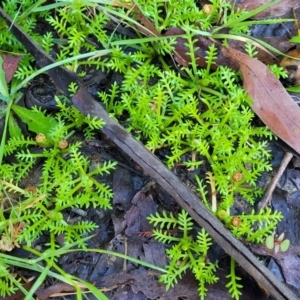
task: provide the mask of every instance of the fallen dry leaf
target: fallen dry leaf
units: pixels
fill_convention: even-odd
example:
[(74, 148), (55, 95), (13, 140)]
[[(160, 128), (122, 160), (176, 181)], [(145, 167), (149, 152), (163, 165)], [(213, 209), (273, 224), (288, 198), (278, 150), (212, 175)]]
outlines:
[(156, 205), (151, 194), (147, 195), (141, 191), (136, 194), (132, 200), (133, 205), (127, 213), (126, 212), (125, 218), (127, 226), (125, 233), (127, 237), (134, 237), (141, 232), (146, 232), (152, 230), (152, 224), (151, 226), (146, 218), (151, 214), (154, 214), (156, 211)]
[[(258, 14), (253, 17), (253, 19), (262, 19), (270, 17), (272, 17), (272, 18), (284, 15), (290, 12), (292, 8), (297, 9), (300, 5), (300, 1), (298, 0), (282, 0), (276, 4)], [(235, 9), (239, 8), (240, 9), (245, 9), (249, 11), (253, 10), (265, 4), (270, 3), (270, 0), (227, 0), (227, 2), (234, 3), (235, 3)]]
[[(142, 269), (138, 269), (136, 270), (132, 270), (128, 272), (121, 272), (117, 274), (112, 274), (98, 279), (96, 283), (96, 287), (105, 290), (112, 290), (122, 286), (126, 283), (131, 286), (132, 290), (135, 294), (142, 293), (149, 299), (158, 299), (171, 300), (184, 298), (190, 300), (199, 299), (198, 283), (192, 273), (188, 272), (177, 282), (175, 286), (166, 291), (165, 285), (159, 282), (158, 278), (161, 274), (155, 271)], [(232, 299), (225, 286), (228, 282), (228, 280), (225, 276), (227, 275), (227, 270), (219, 269), (216, 275), (219, 277), (219, 281), (213, 284), (207, 284), (206, 287), (208, 289), (207, 293), (206, 300), (228, 300)], [(265, 300), (270, 299), (263, 294), (261, 290), (257, 287), (253, 281), (247, 279), (247, 285), (244, 285), (243, 292), (239, 300), (250, 300), (254, 299)], [(133, 299), (131, 298), (121, 298), (124, 299)]]
[(233, 49), (223, 48), (222, 51), (224, 55), (232, 58), (238, 62), (243, 78), (243, 86), (253, 100), (252, 109), (267, 126), (279, 137), (297, 152), (300, 153), (300, 109), (287, 92), (281, 83), (271, 72), (266, 65), (259, 61)]
[(255, 253), (259, 255), (268, 256), (272, 256), (280, 266), (285, 279), (286, 283), (293, 286), (299, 290), (300, 290), (300, 262), (299, 258), (300, 254), (300, 246), (290, 246), (286, 252), (280, 252), (280, 251), (276, 254), (272, 251), (263, 246), (252, 245), (251, 250)]
[(5, 77), (6, 83), (9, 83), (11, 80), (17, 69), (19, 61), (20, 61), (22, 57), (20, 56), (8, 56), (2, 55), (3, 63), (2, 67), (5, 74)]
[(63, 282), (58, 282), (46, 288), (40, 288), (36, 291), (36, 295), (37, 295), (39, 300), (46, 300), (53, 296), (54, 295), (61, 294), (59, 295), (63, 296), (63, 293), (75, 293), (76, 291), (75, 287)]
[(136, 20), (140, 22), (141, 24), (145, 26), (145, 28), (144, 28), (141, 26), (134, 25), (135, 28), (139, 31), (147, 36), (160, 36), (160, 34), (159, 32), (154, 25), (144, 14), (135, 3), (134, 5), (132, 8), (133, 8), (135, 12), (135, 16)]

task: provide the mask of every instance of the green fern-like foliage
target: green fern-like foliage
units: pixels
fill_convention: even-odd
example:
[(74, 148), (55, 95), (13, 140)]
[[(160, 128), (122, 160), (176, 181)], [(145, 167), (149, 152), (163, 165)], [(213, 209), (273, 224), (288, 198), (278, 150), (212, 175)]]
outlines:
[(18, 289), (16, 285), (18, 284), (18, 280), (14, 278), (15, 277), (11, 274), (10, 273), (8, 269), (8, 266), (1, 261), (0, 264), (0, 275), (0, 296), (4, 298), (5, 296), (9, 295), (13, 295), (17, 290)]
[(236, 275), (235, 270), (235, 261), (232, 257), (231, 259), (230, 268), (230, 273), (225, 277), (229, 278), (229, 281), (226, 285), (227, 288), (233, 299), (234, 299), (238, 300), (241, 294), (242, 294), (241, 290), (243, 286), (237, 282), (241, 280), (241, 278)]
[[(273, 211), (269, 208), (262, 209), (257, 213), (253, 210), (248, 214), (243, 213), (239, 215), (232, 216), (230, 212), (232, 205), (231, 201), (223, 201), (219, 204), (215, 196), (208, 200), (206, 186), (203, 181), (196, 176), (197, 187), (197, 191), (201, 197), (201, 199), (207, 208), (219, 218), (225, 225), (225, 226), (231, 230), (235, 237), (244, 239), (249, 242), (256, 243), (264, 243), (266, 237), (276, 230), (277, 223), (281, 221), (283, 217), (281, 213), (277, 211)], [(211, 172), (208, 182), (214, 196), (215, 193), (215, 181)]]
[[(36, 1), (30, 1), (26, 0), (22, 1), (22, 5), (20, 5), (20, 1), (16, 0), (8, 1), (2, 1), (1, 5), (4, 11), (12, 17), (28, 34), (32, 34), (35, 27), (37, 21), (37, 17), (34, 13), (30, 12), (30, 9)], [(9, 29), (4, 19), (0, 19), (0, 36), (1, 50), (16, 53), (24, 53), (25, 50), (22, 44), (11, 34)], [(38, 35), (33, 34), (35, 37)], [(24, 15), (26, 11), (26, 16)]]
[(275, 231), (277, 224), (281, 221), (283, 217), (281, 213), (276, 211), (274, 212), (269, 208), (265, 208), (267, 209), (261, 210), (257, 215), (253, 210), (251, 213), (246, 215), (244, 214), (237, 216), (241, 221), (239, 226), (230, 226), (233, 234), (238, 238), (243, 238), (249, 242), (256, 243), (263, 243), (268, 235), (270, 235)]
[(74, 107), (70, 107), (66, 105), (67, 101), (63, 102), (57, 97), (56, 99), (57, 105), (60, 109), (60, 110), (56, 115), (58, 119), (64, 120), (68, 123), (67, 128), (69, 131), (72, 129), (82, 130), (84, 135), (86, 139), (93, 139), (95, 134), (95, 130), (99, 129), (104, 125), (104, 121), (96, 117), (92, 118), (91, 117), (90, 115), (84, 116), (79, 110)]
[[(18, 161), (12, 164), (3, 163), (0, 168), (1, 179), (0, 183), (2, 204), (4, 209), (0, 211), (0, 233), (1, 237), (0, 244), (1, 251), (10, 251), (14, 248), (24, 244), (31, 246), (35, 239), (46, 232), (51, 232), (49, 244), (54, 251), (56, 242), (55, 237), (61, 233), (64, 237), (64, 244), (70, 244), (76, 241), (79, 247), (86, 247), (82, 235), (94, 230), (98, 225), (88, 221), (80, 221), (72, 225), (66, 221), (64, 215), (69, 209), (77, 207), (85, 209), (91, 206), (97, 207), (110, 208), (110, 200), (112, 196), (112, 191), (108, 186), (96, 180), (95, 176), (100, 176), (111, 171), (116, 163), (107, 162), (97, 166), (93, 170), (89, 169), (89, 162), (80, 151), (81, 142), (75, 142), (69, 145), (65, 141), (71, 135), (71, 129), (77, 127), (76, 120), (84, 127), (92, 129), (101, 127), (102, 122), (82, 115), (78, 112), (72, 112), (67, 116), (67, 108), (63, 107), (61, 112), (56, 118), (54, 123), (50, 121), (48, 125), (53, 125), (48, 134), (45, 138), (49, 140), (46, 147), (42, 148), (38, 151), (32, 151), (32, 147), (37, 147), (37, 141), (22, 136), (13, 138), (8, 141), (4, 150), (5, 154), (14, 154)], [(10, 273), (9, 267), (5, 265), (0, 261), (1, 274), (0, 279), (0, 296), (12, 295), (17, 289), (22, 289), (21, 283)], [(32, 167), (36, 165), (37, 160), (43, 167), (39, 182), (35, 187), (20, 188), (17, 183), (24, 179)], [(35, 109), (37, 120), (45, 117), (43, 112)]]
[[(99, 95), (111, 115), (121, 120), (129, 131), (145, 144), (147, 148), (153, 152), (162, 148), (168, 148), (171, 152), (164, 161), (170, 169), (179, 162), (184, 155), (189, 154), (191, 159), (183, 163), (189, 168), (198, 168), (206, 158), (214, 175), (218, 192), (227, 206), (233, 203), (235, 193), (239, 193), (252, 204), (262, 192), (254, 186), (261, 172), (270, 170), (270, 153), (266, 150), (267, 140), (272, 139), (274, 135), (265, 127), (253, 127), (254, 114), (250, 107), (252, 101), (242, 87), (240, 74), (227, 67), (220, 66), (215, 71), (211, 70), (217, 56), (217, 48), (213, 45), (208, 49), (205, 59), (207, 64), (206, 68), (198, 68), (195, 54), (198, 49), (197, 38), (193, 32), (200, 29), (207, 30), (214, 25), (224, 27), (228, 24), (232, 24), (242, 16), (244, 11), (234, 10), (231, 4), (214, 0), (211, 1), (209, 14), (195, 4), (194, 0), (184, 4), (179, 1), (169, 1), (165, 3), (138, 0), (137, 4), (142, 13), (150, 20), (158, 32), (171, 27), (185, 28), (186, 52), (190, 59), (188, 67), (182, 67), (180, 71), (169, 66), (165, 61), (165, 53), (160, 48), (168, 49), (167, 53), (175, 47), (172, 38), (142, 43), (136, 51), (131, 48), (115, 46), (110, 58), (103, 64), (103, 68), (123, 73), (124, 79), (120, 85), (113, 84), (109, 92), (101, 92)], [(248, 31), (244, 24), (228, 28), (236, 33)], [(236, 172), (242, 173), (242, 177), (238, 182), (233, 179)], [(249, 44), (247, 49), (254, 55), (256, 50)], [(130, 17), (132, 12), (126, 11)], [(124, 7), (119, 10), (124, 12)], [(166, 47), (164, 43), (170, 43)]]
[[(41, 5), (41, 1), (35, 0), (31, 1), (25, 0), (20, 1), (16, 0), (8, 1), (1, 1), (1, 7), (14, 21), (19, 26), (36, 42), (44, 48), (49, 54), (53, 45), (53, 38), (50, 32), (43, 35), (36, 33), (36, 29), (38, 20), (41, 16), (45, 17), (49, 15), (49, 11), (38, 14), (33, 10)], [(27, 77), (35, 72), (34, 64), (34, 60), (27, 52), (27, 51), (23, 45), (11, 32), (4, 19), (0, 18), (0, 37), (1, 51), (3, 51), (5, 55), (21, 55), (22, 59), (19, 63), (17, 71), (14, 76), (16, 79), (23, 80)], [(15, 85), (20, 81), (16, 80), (15, 79)]]
[[(251, 202), (257, 197), (258, 191), (253, 188), (259, 175), (264, 171), (272, 169), (269, 163), (270, 155), (266, 148), (266, 141), (260, 141), (258, 137), (272, 138), (271, 132), (265, 128), (252, 128), (252, 120), (254, 115), (250, 108), (251, 100), (239, 83), (239, 75), (227, 67), (220, 67), (214, 72), (209, 71), (210, 66), (206, 69), (195, 69), (196, 74), (192, 69), (183, 68), (191, 77), (185, 78), (171, 70), (161, 70), (157, 67), (150, 67), (146, 62), (137, 68), (126, 68), (125, 78), (120, 89), (114, 84), (111, 89), (111, 93), (100, 93), (101, 98), (110, 112), (116, 117), (123, 115), (128, 115), (125, 125), (137, 138), (144, 142), (147, 148), (152, 151), (165, 147), (169, 147), (172, 153), (167, 158), (166, 163), (171, 169), (181, 158), (185, 154), (195, 152), (199, 162), (192, 160), (186, 163), (187, 167), (193, 167), (201, 165), (202, 161), (199, 157), (205, 157), (209, 162), (216, 181), (217, 188), (222, 197), (233, 204), (234, 192), (239, 192)], [(213, 63), (216, 51), (215, 47), (211, 47), (207, 54), (207, 61), (209, 65)], [(241, 172), (244, 176), (238, 183), (232, 179), (235, 172)], [(155, 80), (155, 84), (148, 83)]]
[[(153, 230), (153, 236), (159, 241), (165, 243), (171, 243), (173, 246), (166, 251), (171, 263), (167, 267), (167, 272), (160, 277), (160, 281), (166, 284), (166, 290), (175, 285), (179, 279), (182, 278), (183, 274), (189, 269), (195, 274), (195, 278), (199, 281), (199, 296), (203, 300), (207, 292), (206, 284), (215, 282), (219, 279), (214, 275), (217, 265), (208, 262), (207, 254), (209, 247), (213, 244), (211, 239), (204, 229), (198, 232), (197, 238), (193, 239), (191, 232), (193, 225), (192, 220), (185, 211), (181, 211), (176, 218), (171, 213), (169, 216), (164, 212), (162, 216), (157, 213), (154, 215), (148, 217), (149, 222), (153, 224), (157, 228)], [(176, 228), (180, 230), (180, 236), (175, 236), (170, 233), (170, 230)]]
[[(193, 223), (187, 212), (181, 211), (176, 218), (172, 213), (168, 215), (164, 212), (161, 214), (157, 213), (148, 217), (149, 222), (154, 225), (153, 235), (155, 239), (165, 244), (171, 244), (172, 248), (165, 250), (170, 262), (167, 268), (167, 272), (160, 277), (160, 281), (166, 284), (166, 290), (174, 286), (187, 270), (192, 270), (199, 284), (199, 295), (201, 299), (204, 299), (207, 293), (207, 284), (216, 282), (218, 279), (215, 274), (217, 267), (217, 263), (213, 264), (208, 261), (207, 255), (209, 248), (212, 244), (212, 240), (204, 229), (198, 232), (196, 239), (190, 233), (193, 228)], [(252, 213), (248, 215), (230, 216), (223, 210), (219, 210), (216, 214), (232, 232), (238, 238), (243, 238), (250, 242), (263, 243), (268, 235), (275, 230), (278, 222), (282, 219), (282, 215), (277, 212), (272, 213), (269, 208), (257, 214)], [(238, 282), (242, 279), (235, 274), (235, 261), (231, 257), (230, 272), (226, 277), (229, 281), (226, 286), (232, 298), (238, 299), (242, 293), (242, 285)], [(206, 192), (202, 185), (201, 190), (201, 194), (205, 196)], [(181, 234), (174, 236), (175, 229)]]
[[(170, 259), (170, 263), (167, 267), (167, 273), (161, 276), (160, 280), (166, 284), (167, 290), (175, 284), (189, 268), (191, 269), (199, 283), (199, 294), (201, 299), (204, 299), (207, 292), (206, 284), (216, 282), (217, 278), (215, 275), (217, 264), (207, 263), (207, 251), (212, 244), (211, 239), (204, 229), (199, 232), (196, 239), (189, 234), (193, 227), (192, 220), (185, 211), (181, 211), (176, 218), (173, 214), (167, 215), (164, 211), (161, 215), (157, 213), (148, 217), (149, 222), (154, 225), (153, 235), (155, 239), (165, 244), (171, 243), (173, 245), (171, 249), (166, 250), (166, 253)], [(233, 203), (224, 201), (219, 204), (216, 197), (216, 182), (213, 174), (209, 172), (207, 179), (211, 189), (211, 199), (208, 199), (206, 187), (202, 180), (196, 177), (198, 186), (197, 191), (200, 195), (206, 207), (221, 220), (228, 229), (232, 232), (235, 237), (254, 243), (264, 243), (265, 239), (275, 231), (278, 223), (282, 218), (281, 212), (273, 212), (269, 207), (256, 214), (254, 210), (249, 214), (245, 214), (230, 216), (230, 209)], [(231, 257), (230, 272), (226, 277), (230, 280), (226, 286), (232, 298), (238, 299), (242, 293), (242, 285), (238, 282), (242, 279), (235, 274), (235, 261)], [(180, 236), (174, 236), (174, 228), (180, 230)]]
[[(85, 209), (91, 206), (96, 207), (111, 208), (110, 201), (113, 194), (110, 188), (95, 178), (108, 173), (115, 167), (116, 162), (105, 162), (90, 170), (89, 161), (81, 152), (81, 142), (74, 142), (69, 144), (67, 140), (78, 125), (91, 130), (84, 130), (86, 137), (91, 137), (92, 131), (101, 127), (104, 121), (88, 118), (75, 109), (69, 109), (61, 104), (61, 110), (51, 123), (51, 117), (45, 118), (52, 126), (46, 136), (42, 136), (42, 140), (21, 137), (9, 139), (4, 150), (4, 154), (14, 154), (18, 161), (13, 164), (3, 163), (0, 168), (2, 197), (8, 197), (10, 205), (1, 215), (1, 223), (0, 234), (5, 235), (14, 245), (25, 243), (29, 246), (38, 237), (46, 231), (64, 235), (65, 243), (69, 244), (75, 241), (80, 241), (82, 234), (94, 230), (97, 226), (91, 222), (82, 221), (76, 224), (70, 224), (65, 220), (63, 215), (67, 209), (78, 207)], [(18, 182), (22, 180), (37, 162), (42, 163), (42, 170), (38, 184), (28, 190), (18, 186)], [(17, 224), (24, 224), (23, 228), (14, 239), (12, 233), (7, 232), (6, 228), (11, 228)], [(44, 118), (44, 112), (34, 109), (38, 119)], [(39, 145), (41, 146), (40, 150), (31, 151)], [(30, 124), (33, 130), (39, 130)], [(83, 241), (79, 246), (84, 247)]]
[[(90, 51), (98, 50), (97, 43), (105, 48), (108, 46), (109, 38), (103, 26), (108, 22), (109, 19), (107, 15), (99, 11), (95, 12), (95, 5), (90, 2), (72, 1), (67, 5), (65, 5), (58, 9), (56, 9), (56, 15), (49, 15), (46, 19), (59, 35), (61, 40), (60, 50), (57, 57), (57, 61), (80, 54), (83, 50)], [(80, 65), (88, 63), (89, 62), (82, 62), (76, 61), (66, 67), (76, 71)], [(89, 35), (96, 38), (96, 43), (88, 39)]]
[[(198, 186), (197, 190), (206, 207), (219, 218), (232, 233), (235, 237), (240, 238), (253, 243), (264, 243), (267, 237), (275, 231), (278, 223), (283, 217), (281, 213), (276, 211), (272, 212), (271, 208), (262, 209), (259, 213), (255, 213), (253, 209), (250, 214), (244, 214), (232, 216), (230, 214), (230, 209), (232, 205), (231, 201), (223, 201), (218, 205), (215, 195), (215, 181), (211, 172), (208, 177), (208, 182), (212, 191), (212, 195), (211, 202), (207, 197), (207, 191), (203, 181), (196, 176), (196, 179)], [(233, 258), (231, 258), (230, 273), (226, 276), (229, 280), (226, 286), (233, 299), (239, 299), (241, 293), (242, 285), (237, 282), (241, 280), (241, 278), (235, 275), (235, 262)]]

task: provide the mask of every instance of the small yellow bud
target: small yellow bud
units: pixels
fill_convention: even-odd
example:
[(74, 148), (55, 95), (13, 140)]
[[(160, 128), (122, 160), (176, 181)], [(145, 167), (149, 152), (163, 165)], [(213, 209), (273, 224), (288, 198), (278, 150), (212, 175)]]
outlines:
[(59, 140), (58, 147), (58, 148), (62, 149), (66, 149), (68, 146), (68, 141), (64, 139), (60, 141)]
[(51, 209), (48, 213), (48, 217), (52, 220), (55, 221), (59, 221), (63, 220), (63, 214), (59, 212), (54, 211), (52, 210), (51, 212)]
[(35, 194), (37, 191), (36, 187), (32, 186), (28, 186), (24, 189), (31, 194)]
[(202, 11), (206, 14), (208, 15), (213, 13), (214, 10), (213, 5), (209, 4), (205, 4), (202, 8)]
[(232, 177), (235, 182), (238, 182), (242, 180), (243, 178), (243, 174), (239, 172), (235, 172)]
[(218, 156), (217, 155), (213, 155), (212, 158), (213, 161), (217, 161), (218, 160)]
[(183, 245), (182, 248), (183, 251), (187, 251), (189, 249), (187, 245)]
[(235, 216), (236, 217), (232, 217), (231, 221), (231, 225), (235, 227), (239, 227), (241, 223), (241, 219), (239, 217)]
[(41, 147), (45, 147), (49, 146), (50, 142), (49, 144), (49, 141), (46, 136), (42, 133), (38, 133), (35, 138), (36, 143)]
[(217, 213), (218, 218), (222, 220), (226, 218), (228, 215), (226, 211), (224, 210), (219, 210)]

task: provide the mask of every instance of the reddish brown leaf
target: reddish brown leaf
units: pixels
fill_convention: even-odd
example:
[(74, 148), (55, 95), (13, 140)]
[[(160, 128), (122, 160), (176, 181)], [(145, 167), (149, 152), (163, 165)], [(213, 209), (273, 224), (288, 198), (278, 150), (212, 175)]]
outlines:
[(139, 31), (147, 36), (160, 36), (160, 34), (157, 30), (153, 23), (145, 16), (139, 8), (138, 6), (134, 5), (134, 10), (136, 13), (135, 17), (136, 17), (137, 20), (147, 28), (147, 30), (140, 26), (135, 26)]
[[(205, 38), (200, 35), (196, 35), (197, 40), (193, 47), (198, 48), (194, 53), (197, 60), (197, 65), (201, 67), (206, 67), (206, 62), (205, 58), (207, 54), (209, 47), (213, 44), (212, 40)], [(188, 66), (191, 60), (189, 53), (188, 55), (189, 50), (186, 44), (188, 40), (183, 37), (177, 37), (176, 42), (174, 54), (174, 58), (179, 64), (184, 66)], [(215, 43), (218, 52), (217, 57), (214, 63), (211, 67), (211, 69), (216, 69), (220, 65), (225, 65), (231, 67), (229, 68), (238, 69), (238, 66), (235, 60), (228, 56), (224, 56), (221, 50), (222, 47), (217, 43)], [(185, 33), (183, 29), (177, 28), (171, 28), (166, 31), (164, 35), (167, 36), (180, 35)]]
[(20, 56), (8, 56), (2, 55), (3, 63), (2, 67), (3, 69), (4, 70), (6, 83), (9, 83), (17, 69), (18, 65), (19, 62), (22, 57)]
[(76, 291), (75, 287), (63, 282), (58, 282), (46, 288), (39, 288), (36, 292), (36, 294), (40, 300), (46, 300), (50, 298), (51, 296), (58, 295), (62, 296), (64, 292), (65, 293), (74, 292)]
[(253, 252), (259, 255), (272, 256), (277, 262), (280, 266), (285, 279), (287, 284), (291, 285), (300, 290), (300, 262), (299, 258), (300, 252), (300, 247), (291, 245), (287, 251), (283, 252), (279, 251), (278, 253), (274, 253), (274, 251), (266, 248), (266, 246), (262, 245), (250, 245)]
[[(297, 9), (300, 5), (300, 1), (298, 0), (282, 0), (276, 4), (258, 14), (253, 17), (253, 19), (262, 19), (270, 17), (272, 18), (276, 17), (281, 16), (290, 12), (292, 8)], [(236, 0), (238, 1), (232, 0), (227, 0), (228, 2), (235, 3), (235, 9), (239, 8), (240, 9), (245, 9), (249, 11), (253, 10), (265, 4), (270, 3), (270, 0)]]
[(141, 191), (136, 194), (132, 200), (133, 205), (126, 214), (125, 217), (127, 227), (125, 231), (126, 236), (130, 237), (138, 235), (140, 232), (151, 231), (152, 227), (146, 218), (148, 216), (155, 213), (156, 210), (155, 205), (153, 198), (151, 194), (147, 195), (142, 191)]
[(279, 137), (300, 154), (300, 109), (287, 92), (280, 82), (263, 63), (259, 61), (233, 49), (223, 48), (222, 52), (227, 56), (235, 59), (239, 63), (239, 67), (243, 77), (244, 88), (253, 99), (252, 109), (269, 128)]

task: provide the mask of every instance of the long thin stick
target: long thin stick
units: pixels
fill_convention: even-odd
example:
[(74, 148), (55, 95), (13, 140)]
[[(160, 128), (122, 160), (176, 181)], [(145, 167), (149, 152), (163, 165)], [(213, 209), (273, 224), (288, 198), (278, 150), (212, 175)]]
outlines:
[(293, 157), (293, 154), (289, 152), (287, 152), (282, 160), (279, 168), (277, 172), (273, 178), (272, 179), (268, 187), (264, 196), (258, 204), (257, 207), (258, 210), (260, 210), (265, 207), (270, 203), (273, 192), (275, 188), (287, 166)]

